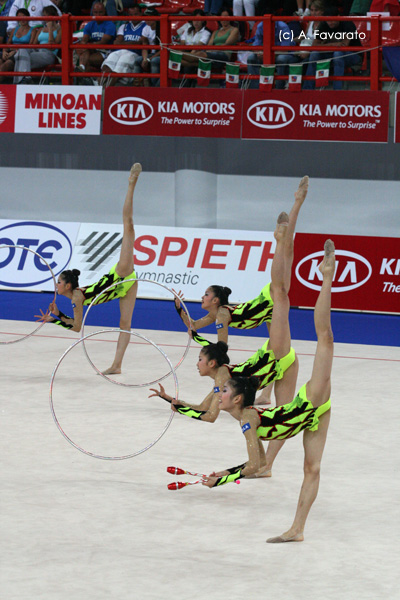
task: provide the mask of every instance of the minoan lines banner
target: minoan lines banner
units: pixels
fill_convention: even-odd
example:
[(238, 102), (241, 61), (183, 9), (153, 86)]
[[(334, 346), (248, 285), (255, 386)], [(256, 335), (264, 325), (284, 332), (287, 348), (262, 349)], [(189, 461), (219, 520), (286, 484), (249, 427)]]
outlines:
[(108, 87), (105, 91), (103, 122), (103, 133), (109, 134), (206, 137), (240, 138), (242, 106), (242, 92), (238, 90), (211, 90), (164, 88), (118, 88)]
[[(400, 313), (400, 238), (372, 237), (335, 235), (331, 236), (336, 248), (336, 268), (332, 290), (332, 308), (375, 312)], [(295, 237), (295, 253), (290, 293), (291, 306), (314, 307), (321, 287), (322, 276), (317, 267), (323, 259), (323, 248), (325, 240), (328, 236), (320, 234), (308, 234), (298, 233)]]
[(254, 90), (248, 90), (244, 96), (242, 138), (294, 140), (372, 142), (388, 142), (389, 92), (316, 91), (292, 92), (275, 92), (267, 94)]
[(0, 86), (0, 132), (31, 133), (41, 133), (99, 135), (101, 120), (102, 86), (36, 86), (20, 85), (18, 86)]

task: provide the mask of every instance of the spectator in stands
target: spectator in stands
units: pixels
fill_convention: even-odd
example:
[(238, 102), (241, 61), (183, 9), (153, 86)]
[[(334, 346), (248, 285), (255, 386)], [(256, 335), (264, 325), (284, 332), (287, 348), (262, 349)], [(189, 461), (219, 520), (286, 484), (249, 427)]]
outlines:
[[(91, 21), (85, 26), (82, 39), (80, 41), (81, 44), (106, 45), (113, 43), (116, 35), (116, 29), (114, 23), (110, 21)], [(76, 48), (76, 52), (78, 56), (78, 60), (77, 69), (84, 71), (92, 68), (98, 70), (108, 54), (108, 50), (104, 49), (82, 49)], [(95, 2), (92, 9), (93, 16), (106, 16), (106, 11), (103, 2)]]
[[(29, 21), (18, 21), (16, 27), (9, 31), (7, 42), (8, 45), (17, 44), (29, 44), (33, 43), (35, 36), (34, 30)], [(2, 57), (0, 61), (0, 71), (2, 72), (15, 70), (15, 62), (17, 55), (21, 50), (9, 48), (2, 49)], [(30, 17), (29, 11), (23, 8), (18, 10), (15, 16), (22, 17)], [(0, 83), (4, 81), (4, 76), (0, 76)]]
[[(288, 65), (301, 62), (309, 58), (310, 52), (305, 49), (295, 53), (278, 54), (275, 59), (276, 65), (276, 71), (277, 75), (287, 75), (289, 69)], [(318, 21), (313, 21), (308, 23), (307, 29), (298, 37), (293, 39), (293, 42), (289, 45), (311, 46), (315, 36), (314, 32), (318, 29), (319, 24)], [(323, 0), (313, 0), (309, 6), (310, 12), (310, 16), (315, 17), (324, 15), (325, 5)], [(276, 80), (276, 89), (284, 89), (288, 83), (283, 80)]]
[[(159, 16), (159, 12), (154, 8), (150, 7), (144, 11), (145, 21), (145, 26), (143, 30), (143, 34), (142, 43), (150, 45), (158, 45), (160, 38), (160, 22), (150, 18), (153, 16)], [(134, 72), (138, 73), (145, 72), (150, 72), (157, 75), (160, 71), (160, 49), (158, 48), (154, 50), (144, 49), (142, 51), (142, 60), (135, 63)], [(155, 86), (159, 86), (159, 79), (143, 78), (143, 85), (147, 86), (151, 85)]]
[[(225, 63), (231, 61), (232, 52), (223, 50), (223, 47), (237, 44), (240, 38), (239, 29), (229, 20), (220, 21), (220, 28), (213, 32), (207, 45), (217, 46), (219, 50), (206, 52), (201, 50), (194, 51), (190, 54), (185, 55), (185, 66), (194, 66), (198, 64), (199, 58), (206, 58), (216, 62), (217, 63)], [(220, 16), (225, 17), (233, 16), (229, 9), (222, 9)]]
[(204, 3), (204, 11), (206, 15), (220, 15), (224, 5), (225, 0), (205, 0)]
[[(0, 0), (0, 15), (1, 17), (5, 17), (9, 15), (9, 13), (10, 9), (14, 2), (14, 0), (5, 0), (2, 5)], [(0, 21), (0, 44), (3, 44), (7, 38), (7, 21)]]
[[(350, 21), (336, 21), (335, 19), (321, 23), (315, 33), (313, 45), (354, 47), (355, 52), (361, 46), (361, 42), (356, 34), (357, 32), (355, 25)], [(362, 60), (362, 53), (348, 53), (339, 51), (332, 52), (326, 51), (312, 51), (308, 59), (307, 76), (315, 77), (316, 67), (316, 61), (328, 59), (332, 59), (331, 64), (334, 75), (339, 77), (344, 75), (345, 68), (361, 64)], [(334, 17), (338, 15), (338, 9), (332, 6), (325, 11), (325, 16), (330, 16)], [(315, 89), (315, 80), (304, 81), (303, 89)], [(341, 90), (343, 85), (343, 81), (334, 81), (333, 86), (333, 90)], [(332, 34), (335, 34), (335, 39), (332, 39)]]
[[(233, 0), (233, 16), (243, 16), (243, 14), (248, 17), (255, 16), (256, 11), (256, 7), (258, 3), (258, 0)], [(252, 28), (254, 24), (254, 21), (249, 21), (250, 28)]]
[(108, 16), (118, 16), (118, 12), (120, 13), (127, 9), (134, 7), (136, 3), (135, 0), (108, 0), (105, 2), (106, 12)]
[[(37, 17), (42, 16), (44, 7), (49, 6), (55, 6), (51, 0), (15, 0), (11, 7), (9, 11), (9, 18), (15, 16), (20, 8), (24, 8), (28, 10), (30, 16)], [(8, 30), (15, 28), (17, 24), (15, 21), (8, 21)], [(31, 24), (32, 27), (39, 27), (42, 23), (38, 21), (32, 21)], [(61, 12), (58, 7), (56, 7), (57, 12), (61, 17)]]
[(372, 0), (354, 0), (349, 11), (350, 15), (366, 15), (367, 12), (369, 12)]
[[(178, 43), (188, 45), (186, 46), (199, 45), (208, 45), (212, 33), (207, 29), (207, 22), (199, 20), (188, 21), (186, 25), (178, 31), (179, 36)], [(197, 71), (193, 64), (186, 60), (186, 56), (190, 54), (196, 54), (195, 50), (188, 51), (188, 53), (184, 53), (182, 59), (182, 73), (193, 73)], [(193, 16), (204, 16), (204, 11), (200, 9), (194, 11)], [(187, 87), (193, 84), (195, 80), (187, 80)]]
[[(292, 38), (291, 31), (287, 24), (281, 21), (275, 21), (275, 36), (274, 45), (287, 46), (292, 45)], [(259, 50), (258, 52), (250, 54), (247, 59), (248, 71), (249, 75), (259, 75), (261, 65), (263, 64), (263, 52)], [(257, 27), (256, 34), (254, 38), (253, 46), (263, 46), (263, 23), (261, 22)], [(255, 79), (250, 80), (249, 89), (259, 89), (259, 80)]]
[[(309, 4), (310, 6), (310, 0), (305, 0), (305, 2), (302, 0), (297, 0), (297, 10), (294, 14), (302, 17), (303, 16), (308, 16), (311, 14)], [(304, 7), (304, 3), (305, 5), (305, 10)]]
[[(41, 49), (19, 49), (15, 57), (15, 72), (21, 73), (27, 72), (47, 66), (55, 63), (58, 50), (53, 50), (45, 48)], [(58, 21), (51, 20), (44, 23), (42, 27), (34, 29), (34, 37), (31, 44), (61, 44), (61, 27)], [(55, 6), (46, 6), (42, 13), (44, 17), (57, 17), (58, 14)], [(24, 76), (14, 78), (14, 83), (31, 83), (33, 78)]]
[[(116, 73), (130, 73), (134, 72), (134, 67), (137, 62), (142, 63), (142, 49), (122, 49), (111, 52), (104, 61), (101, 66), (101, 70), (105, 73), (115, 72)], [(143, 40), (143, 31), (146, 25), (145, 21), (129, 21), (119, 27), (114, 44), (119, 45), (124, 44), (135, 45), (145, 43)], [(136, 4), (128, 9), (128, 16), (133, 17), (137, 17), (141, 16), (141, 10), (140, 6)], [(130, 79), (121, 80), (117, 78), (110, 78), (110, 85), (115, 85), (119, 82), (128, 83)]]

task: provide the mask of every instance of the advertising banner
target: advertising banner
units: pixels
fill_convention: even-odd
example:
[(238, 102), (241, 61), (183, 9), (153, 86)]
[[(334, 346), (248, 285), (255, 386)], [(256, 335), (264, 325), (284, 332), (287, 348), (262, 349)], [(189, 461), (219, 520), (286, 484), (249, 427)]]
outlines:
[(268, 139), (291, 140), (372, 142), (388, 142), (389, 92), (325, 91), (303, 91), (298, 93), (274, 92), (268, 94), (255, 90), (250, 90), (244, 93), (242, 139)]
[[(143, 226), (135, 226), (136, 237), (134, 258), (137, 277), (152, 281), (139, 283), (138, 297), (167, 298), (172, 299), (171, 293), (164, 289), (161, 285), (183, 291), (187, 300), (199, 300), (209, 286), (215, 284), (231, 287), (232, 293), (229, 301), (238, 302), (256, 297), (264, 285), (270, 281), (270, 272), (275, 244), (272, 232), (254, 232), (225, 230), (221, 231), (205, 229)], [(118, 260), (122, 235), (121, 225), (82, 224), (80, 228), (78, 238), (71, 261), (72, 267), (81, 270), (80, 281), (82, 285), (88, 285), (95, 282), (113, 266)]]
[(0, 133), (6, 133), (14, 132), (15, 114), (15, 104), (16, 86), (4, 85), (0, 85)]
[[(56, 279), (59, 273), (66, 269), (71, 259), (72, 253), (80, 224), (59, 222), (55, 223), (49, 223), (34, 221), (22, 221), (0, 220), (0, 287), (16, 291), (20, 290), (39, 291), (54, 291), (54, 282), (50, 270), (37, 254), (44, 258), (53, 272)], [(23, 247), (25, 249), (4, 247), (14, 245)]]
[(102, 91), (102, 86), (64, 86), (60, 85), (44, 86), (31, 86), (21, 85), (16, 87), (15, 116), (15, 133), (39, 133), (100, 135)]
[(238, 90), (155, 88), (128, 88), (108, 87), (105, 91), (103, 119), (103, 133), (107, 134), (206, 137), (240, 138), (242, 106), (242, 92)]
[(400, 143), (400, 95), (398, 91), (395, 95), (395, 106), (394, 127), (394, 142), (399, 143)]
[[(400, 238), (333, 235), (336, 251), (336, 270), (333, 282), (332, 308), (373, 312), (400, 313)], [(290, 293), (291, 306), (314, 307), (321, 286), (322, 276), (317, 268), (323, 257), (323, 245), (328, 236), (320, 234), (308, 234), (298, 233), (295, 237), (295, 253)]]

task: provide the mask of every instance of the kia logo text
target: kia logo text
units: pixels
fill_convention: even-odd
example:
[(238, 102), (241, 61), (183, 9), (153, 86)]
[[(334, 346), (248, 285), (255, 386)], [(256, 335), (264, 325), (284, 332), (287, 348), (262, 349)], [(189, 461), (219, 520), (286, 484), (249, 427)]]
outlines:
[[(336, 293), (349, 291), (362, 286), (368, 281), (372, 273), (372, 268), (369, 262), (362, 256), (353, 252), (342, 250), (335, 250), (336, 259), (335, 274), (333, 280), (332, 292)], [(319, 291), (321, 289), (322, 275), (318, 269), (319, 264), (323, 261), (324, 252), (320, 251), (311, 254), (302, 259), (298, 264), (295, 271), (297, 279), (305, 286), (311, 289)]]
[(153, 116), (154, 110), (151, 104), (147, 101), (141, 98), (133, 97), (126, 97), (115, 100), (109, 107), (109, 114), (112, 119), (118, 123), (128, 125), (137, 125), (142, 124), (149, 120)]
[(275, 129), (284, 127), (290, 124), (295, 119), (295, 111), (290, 105), (282, 101), (270, 100), (264, 100), (256, 103), (249, 107), (247, 113), (247, 117), (252, 124), (258, 127), (268, 129)]

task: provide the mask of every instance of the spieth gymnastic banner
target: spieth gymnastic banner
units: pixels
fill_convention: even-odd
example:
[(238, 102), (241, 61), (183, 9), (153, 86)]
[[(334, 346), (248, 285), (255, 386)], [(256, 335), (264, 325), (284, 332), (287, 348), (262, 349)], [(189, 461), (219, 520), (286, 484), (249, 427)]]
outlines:
[[(158, 284), (183, 291), (187, 300), (199, 300), (208, 286), (216, 284), (229, 286), (232, 290), (231, 301), (238, 302), (256, 297), (262, 288), (270, 279), (271, 264), (275, 247), (273, 233), (222, 230), (143, 226), (135, 226), (136, 236), (134, 257), (137, 276), (157, 283), (140, 282), (138, 297), (171, 298), (171, 294)], [(81, 224), (69, 268), (78, 268), (81, 272), (80, 281), (82, 286), (94, 283), (118, 261), (122, 236), (121, 225)]]
[(299, 93), (279, 92), (275, 91), (268, 94), (253, 89), (244, 93), (242, 139), (269, 139), (292, 140), (372, 142), (388, 142), (389, 93), (385, 92), (319, 91), (304, 91)]
[(28, 86), (21, 85), (17, 86), (15, 108), (15, 133), (39, 133), (100, 135), (102, 91), (102, 86)]
[(4, 85), (0, 85), (0, 132), (14, 132), (15, 112), (15, 104), (16, 86)]
[(396, 143), (400, 143), (400, 95), (398, 91), (395, 95), (395, 111), (394, 132), (395, 130), (394, 136), (394, 140)]
[(103, 133), (107, 134), (206, 137), (240, 138), (242, 106), (242, 94), (241, 90), (193, 89), (159, 88), (117, 88), (109, 87), (105, 90), (103, 118)]
[[(369, 237), (359, 236), (337, 236), (332, 236), (336, 249), (336, 270), (333, 282), (332, 308), (374, 312), (400, 313), (400, 238)], [(318, 269), (323, 256), (323, 246), (327, 235), (298, 233), (295, 237), (295, 255), (290, 293), (291, 306), (314, 307), (321, 285), (322, 277)]]
[[(52, 270), (56, 279), (58, 274), (65, 269), (70, 262), (80, 224), (56, 222), (0, 220), (0, 287), (14, 290), (45, 291), (54, 291), (54, 281), (50, 269)], [(41, 260), (41, 256), (46, 262)]]

